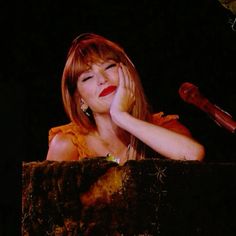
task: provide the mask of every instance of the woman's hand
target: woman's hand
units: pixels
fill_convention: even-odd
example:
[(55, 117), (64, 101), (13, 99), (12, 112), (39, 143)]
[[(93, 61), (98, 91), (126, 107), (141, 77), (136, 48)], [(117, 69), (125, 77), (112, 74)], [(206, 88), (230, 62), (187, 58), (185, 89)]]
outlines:
[(124, 113), (129, 113), (133, 106), (135, 101), (135, 86), (134, 81), (133, 81), (127, 68), (123, 64), (119, 64), (118, 69), (119, 84), (110, 108), (110, 113), (113, 120), (115, 122), (118, 117)]
[(110, 109), (111, 118), (115, 124), (147, 145), (155, 151), (166, 157), (170, 159), (177, 160), (201, 160), (204, 158), (205, 152), (204, 146), (203, 146), (190, 137), (176, 132), (171, 130), (136, 118), (129, 114), (130, 111), (135, 102), (135, 98), (134, 94), (135, 88), (134, 82), (131, 77), (127, 69), (123, 64), (118, 69), (119, 85), (113, 99)]

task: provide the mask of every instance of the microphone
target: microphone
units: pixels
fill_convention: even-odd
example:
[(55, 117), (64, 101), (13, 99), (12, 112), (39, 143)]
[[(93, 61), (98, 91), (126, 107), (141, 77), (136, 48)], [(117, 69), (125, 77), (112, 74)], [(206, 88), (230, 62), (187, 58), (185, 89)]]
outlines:
[(206, 98), (200, 93), (198, 87), (188, 82), (184, 82), (180, 87), (179, 90), (179, 94), (182, 99), (186, 102), (194, 105), (198, 108), (207, 113), (219, 126), (223, 127), (229, 131), (233, 133), (235, 132), (236, 128), (236, 122), (233, 120), (231, 115), (216, 105), (213, 104)]

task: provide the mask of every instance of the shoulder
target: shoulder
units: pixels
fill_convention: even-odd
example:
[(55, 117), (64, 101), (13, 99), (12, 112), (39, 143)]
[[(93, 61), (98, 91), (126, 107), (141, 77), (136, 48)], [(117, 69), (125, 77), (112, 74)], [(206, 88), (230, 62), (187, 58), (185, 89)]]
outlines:
[(192, 136), (190, 130), (179, 121), (179, 116), (177, 115), (164, 115), (163, 111), (158, 113), (156, 113), (151, 116), (151, 121), (153, 124), (158, 125), (163, 127), (181, 134), (183, 134), (190, 137)]
[(47, 157), (48, 160), (78, 160), (85, 157), (90, 156), (95, 154), (89, 149), (88, 148), (86, 140), (87, 133), (86, 133), (76, 124), (71, 122), (71, 123), (51, 128), (49, 131), (49, 135), (48, 139), (49, 143), (49, 147)]
[(51, 141), (54, 137), (55, 136), (60, 133), (75, 135), (78, 133), (79, 133), (78, 127), (73, 123), (72, 122), (64, 125), (54, 127), (49, 130), (49, 142), (51, 142)]
[(47, 157), (47, 160), (63, 161), (70, 160), (75, 160), (78, 158), (78, 154), (77, 149), (73, 142), (73, 135), (69, 133), (59, 132), (57, 133), (56, 133), (50, 141)]

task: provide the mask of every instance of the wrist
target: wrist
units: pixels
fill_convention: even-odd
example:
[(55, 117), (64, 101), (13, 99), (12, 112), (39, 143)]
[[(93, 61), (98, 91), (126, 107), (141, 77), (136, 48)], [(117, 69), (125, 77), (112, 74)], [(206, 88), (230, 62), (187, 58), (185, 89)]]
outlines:
[(127, 119), (130, 115), (126, 112), (118, 112), (110, 111), (110, 114), (112, 119), (114, 123), (122, 128), (123, 128), (124, 125), (127, 121)]

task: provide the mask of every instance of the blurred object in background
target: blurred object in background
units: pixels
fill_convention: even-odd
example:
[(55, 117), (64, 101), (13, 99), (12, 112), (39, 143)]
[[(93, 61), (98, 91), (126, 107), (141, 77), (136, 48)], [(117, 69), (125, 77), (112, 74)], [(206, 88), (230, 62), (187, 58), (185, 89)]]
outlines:
[(236, 15), (236, 0), (219, 0), (219, 1), (225, 8), (229, 10), (234, 14)]

